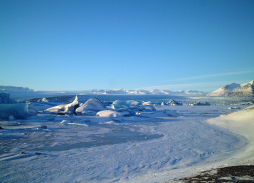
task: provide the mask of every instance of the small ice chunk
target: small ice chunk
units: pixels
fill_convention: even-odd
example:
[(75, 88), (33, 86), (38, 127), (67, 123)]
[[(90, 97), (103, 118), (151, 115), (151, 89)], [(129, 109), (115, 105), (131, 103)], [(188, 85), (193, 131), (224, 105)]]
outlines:
[(127, 111), (123, 111), (121, 112), (110, 110), (103, 110), (105, 111), (101, 111), (96, 114), (97, 116), (104, 117), (118, 117), (127, 116), (131, 114)]
[(173, 105), (171, 106), (178, 105), (182, 105), (182, 103), (180, 103), (172, 99), (168, 102), (166, 103), (169, 105)]
[(128, 108), (132, 106), (136, 106), (139, 105), (139, 102), (132, 100), (123, 101), (119, 100), (117, 100), (113, 102), (112, 105), (112, 109), (113, 109)]
[(160, 112), (143, 112), (137, 113), (138, 116), (147, 117), (168, 117), (170, 116), (166, 113), (162, 111), (158, 111)]
[(45, 102), (47, 102), (50, 101), (45, 98), (44, 98), (40, 101)]
[(148, 102), (143, 102), (142, 104), (143, 106), (147, 105), (151, 105), (151, 101), (146, 101)]
[(66, 123), (68, 121), (66, 120), (62, 120), (61, 124), (62, 123)]
[(207, 106), (211, 105), (207, 102), (198, 102), (193, 104), (196, 106)]
[(239, 107), (230, 107), (227, 109), (242, 109)]
[(12, 114), (11, 116), (10, 114), (9, 119), (10, 120), (14, 120), (15, 119)]

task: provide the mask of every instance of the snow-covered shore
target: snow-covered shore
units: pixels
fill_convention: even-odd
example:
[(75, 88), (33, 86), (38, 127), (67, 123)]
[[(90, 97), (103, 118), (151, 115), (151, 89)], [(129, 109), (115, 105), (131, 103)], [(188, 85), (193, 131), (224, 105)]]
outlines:
[(243, 162), (248, 164), (253, 164), (254, 162), (254, 105), (250, 106), (241, 110), (226, 114), (224, 114), (216, 118), (209, 119), (206, 121), (210, 124), (213, 124), (219, 126), (237, 134), (244, 136), (248, 141), (248, 144), (244, 150), (240, 153), (234, 156), (234, 161), (237, 161), (236, 160), (240, 162), (240, 164)]
[[(177, 178), (213, 168), (221, 167), (239, 163), (247, 163), (252, 164), (253, 146), (254, 139), (252, 135), (254, 114), (251, 107), (226, 115), (221, 114), (229, 113), (245, 106), (230, 106), (224, 105), (202, 106), (165, 106), (157, 105), (153, 111), (142, 111), (133, 116), (86, 116), (43, 114), (38, 114), (25, 120), (14, 120), (0, 121), (0, 126), (2, 127), (0, 139), (1, 144), (0, 159), (0, 181), (5, 182), (129, 182), (161, 182)], [(49, 102), (42, 102), (32, 106), (40, 110), (45, 105), (51, 106)], [(241, 123), (240, 127), (235, 125)]]
[(226, 181), (227, 182), (253, 182), (254, 178), (253, 174), (254, 158), (254, 106), (251, 106), (241, 110), (229, 113), (223, 114), (216, 118), (212, 118), (207, 120), (208, 123), (221, 127), (227, 130), (241, 135), (246, 138), (248, 142), (246, 146), (242, 150), (237, 152), (226, 159), (222, 161), (216, 162), (203, 166), (199, 166), (192, 171), (190, 170), (183, 178), (183, 176), (171, 181), (166, 181), (167, 183), (174, 182), (180, 182), (203, 181), (215, 182), (217, 181), (222, 182)]

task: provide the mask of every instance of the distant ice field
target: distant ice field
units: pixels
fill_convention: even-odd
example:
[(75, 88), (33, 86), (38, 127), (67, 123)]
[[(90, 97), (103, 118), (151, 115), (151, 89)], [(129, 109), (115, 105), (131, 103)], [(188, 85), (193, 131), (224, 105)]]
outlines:
[(123, 101), (127, 100), (146, 101), (150, 101), (154, 104), (160, 104), (163, 102), (167, 102), (172, 99), (186, 105), (195, 103), (200, 102), (207, 102), (211, 104), (212, 105), (224, 105), (239, 104), (243, 104), (246, 102), (250, 102), (250, 101), (254, 103), (254, 101), (253, 97), (213, 97), (201, 96), (203, 97), (197, 96), (192, 96), (194, 97), (188, 96), (180, 96), (160, 95), (78, 95), (79, 100), (80, 102), (84, 102), (90, 98), (95, 97), (99, 98), (102, 102), (112, 102), (116, 100), (123, 100)]

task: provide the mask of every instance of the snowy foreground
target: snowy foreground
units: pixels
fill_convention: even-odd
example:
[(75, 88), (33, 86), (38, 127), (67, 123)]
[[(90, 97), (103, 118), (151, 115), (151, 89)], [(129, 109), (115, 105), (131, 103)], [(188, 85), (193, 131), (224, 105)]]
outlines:
[[(181, 105), (177, 106), (161, 105), (156, 105), (154, 110), (141, 111), (136, 115), (122, 115), (125, 111), (119, 112), (115, 115), (108, 110), (96, 116), (75, 115), (38, 114), (23, 120), (0, 120), (0, 126), (4, 129), (0, 129), (0, 182), (162, 182), (186, 176), (202, 171), (225, 166), (254, 163), (254, 106), (235, 106), (222, 105), (200, 106), (189, 106)], [(33, 104), (33, 108), (39, 111), (53, 106), (54, 104), (49, 102)]]

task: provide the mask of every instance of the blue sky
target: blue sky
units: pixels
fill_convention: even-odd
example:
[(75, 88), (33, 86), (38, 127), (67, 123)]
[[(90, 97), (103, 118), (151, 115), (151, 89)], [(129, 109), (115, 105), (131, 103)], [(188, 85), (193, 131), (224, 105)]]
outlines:
[(254, 80), (254, 0), (237, 0), (221, 0), (217, 1), (195, 0), (191, 1), (185, 0), (101, 0), (67, 0), (35, 0), (19, 0), (0, 0), (0, 85), (7, 85), (28, 87), (37, 90), (51, 90), (55, 91), (66, 90), (111, 89), (121, 88), (130, 89), (150, 89), (154, 88), (173, 90), (188, 89), (206, 91), (212, 91), (232, 82), (243, 83)]

